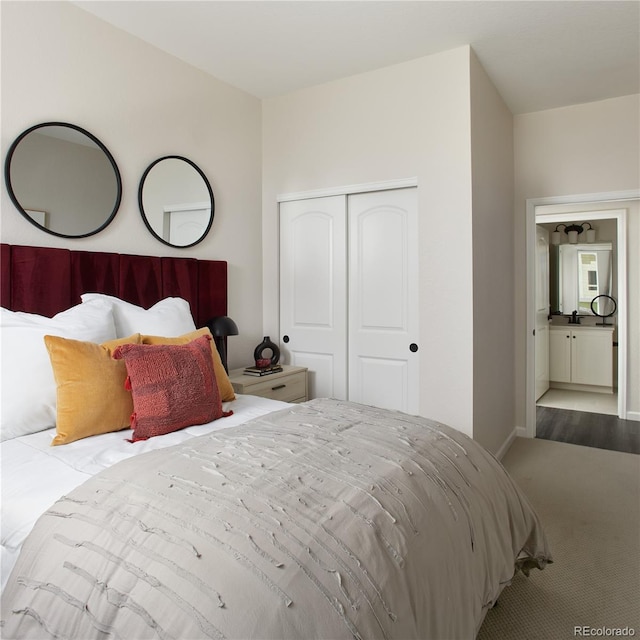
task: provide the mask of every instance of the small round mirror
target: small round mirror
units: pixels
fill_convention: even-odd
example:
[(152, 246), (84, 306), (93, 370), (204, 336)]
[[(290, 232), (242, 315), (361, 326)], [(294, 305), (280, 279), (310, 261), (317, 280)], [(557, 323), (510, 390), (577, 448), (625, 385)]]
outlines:
[(606, 318), (613, 316), (617, 309), (617, 305), (615, 299), (608, 295), (599, 295), (593, 298), (591, 302), (591, 309), (595, 316), (603, 318), (602, 325), (606, 325)]
[(67, 238), (80, 238), (98, 233), (112, 221), (120, 205), (122, 189), (119, 170), (110, 152), (95, 136), (78, 126), (60, 122), (50, 122), (36, 125), (24, 131), (12, 144), (7, 155), (5, 165), (5, 179), (9, 195), (19, 212), (34, 225), (50, 234)]
[(144, 222), (151, 234), (166, 245), (183, 248), (193, 246), (204, 239), (212, 226), (215, 208), (213, 192), (209, 182), (198, 166), (186, 158), (178, 156), (167, 156), (154, 161), (145, 171), (140, 182), (138, 194), (139, 207)]

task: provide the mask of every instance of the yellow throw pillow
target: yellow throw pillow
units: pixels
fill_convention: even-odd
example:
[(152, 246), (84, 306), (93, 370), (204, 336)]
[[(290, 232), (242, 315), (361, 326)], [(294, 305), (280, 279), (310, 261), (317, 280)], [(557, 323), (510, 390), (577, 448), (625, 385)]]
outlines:
[[(215, 344), (215, 340), (210, 340), (215, 375), (222, 402), (235, 400), (235, 394), (231, 383), (225, 370)], [(206, 327), (177, 337), (170, 338), (157, 336), (141, 335), (142, 344), (160, 344), (164, 345), (179, 344), (184, 344), (192, 341), (203, 335), (207, 335), (211, 336), (210, 330)]]
[(140, 345), (140, 334), (118, 339), (99, 344), (46, 335), (44, 339), (50, 358), (57, 387), (57, 405), (56, 434), (51, 445), (65, 444), (94, 435), (102, 434), (129, 428), (133, 405), (131, 394), (124, 386), (127, 373), (124, 362), (112, 359), (112, 353), (118, 346), (131, 343)]

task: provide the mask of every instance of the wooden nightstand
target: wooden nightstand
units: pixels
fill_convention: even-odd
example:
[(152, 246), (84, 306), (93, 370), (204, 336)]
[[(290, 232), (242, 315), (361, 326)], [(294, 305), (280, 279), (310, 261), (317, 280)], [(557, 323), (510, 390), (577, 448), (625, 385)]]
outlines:
[(284, 371), (264, 376), (252, 376), (243, 374), (244, 369), (236, 369), (229, 372), (229, 378), (235, 392), (241, 394), (246, 394), (260, 396), (282, 401), (298, 403), (307, 401), (308, 397), (307, 376), (307, 368), (288, 365), (282, 365)]

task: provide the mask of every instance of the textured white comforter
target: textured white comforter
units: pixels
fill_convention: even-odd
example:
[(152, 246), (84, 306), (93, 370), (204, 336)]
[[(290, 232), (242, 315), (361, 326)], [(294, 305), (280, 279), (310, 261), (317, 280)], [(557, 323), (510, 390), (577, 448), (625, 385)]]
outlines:
[(113, 465), (58, 501), (42, 516), (27, 540), (2, 597), (2, 638), (131, 638), (294, 638), (417, 638), (424, 639), (474, 638), (487, 610), (518, 568), (544, 567), (551, 557), (535, 512), (498, 462), (464, 434), (422, 418), (334, 400), (315, 400), (260, 417), (244, 425), (207, 435)]
[(1, 497), (0, 502), (1, 566), (0, 573), (2, 590), (5, 585), (25, 539), (42, 513), (60, 497), (71, 491), (94, 475), (122, 460), (161, 448), (165, 448), (214, 431), (234, 427), (251, 419), (288, 406), (286, 403), (249, 395), (237, 395), (236, 400), (223, 405), (224, 411), (233, 410), (232, 416), (209, 423), (195, 426), (162, 436), (134, 443), (128, 441), (132, 432), (128, 430), (114, 432), (79, 440), (67, 445), (52, 447), (51, 443), (56, 433), (55, 428), (0, 442)]

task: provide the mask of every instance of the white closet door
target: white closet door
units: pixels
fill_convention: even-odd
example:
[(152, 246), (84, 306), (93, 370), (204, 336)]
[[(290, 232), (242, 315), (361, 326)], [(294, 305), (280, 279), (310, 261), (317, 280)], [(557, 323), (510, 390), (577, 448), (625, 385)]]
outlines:
[(418, 346), (418, 250), (417, 189), (410, 188), (359, 194), (348, 196), (349, 233), (349, 399), (361, 403), (415, 413), (419, 411), (419, 354), (415, 351)]
[(280, 325), (282, 354), (290, 364), (309, 367), (309, 396), (347, 399), (347, 375), (346, 246), (346, 196), (336, 196), (280, 203)]

